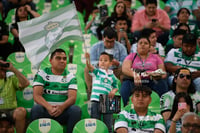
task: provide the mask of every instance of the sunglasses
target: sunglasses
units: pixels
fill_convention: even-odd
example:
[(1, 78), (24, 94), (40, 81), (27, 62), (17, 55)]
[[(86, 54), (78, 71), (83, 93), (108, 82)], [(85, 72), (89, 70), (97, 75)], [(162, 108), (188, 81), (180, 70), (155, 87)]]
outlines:
[(184, 128), (189, 129), (191, 127), (196, 129), (200, 129), (200, 125), (199, 124), (195, 124), (185, 123), (187, 124), (183, 124), (183, 126)]
[(181, 74), (179, 74), (179, 78), (181, 78), (181, 79), (185, 77), (187, 78), (185, 79), (189, 79), (187, 80), (191, 79), (191, 75)]

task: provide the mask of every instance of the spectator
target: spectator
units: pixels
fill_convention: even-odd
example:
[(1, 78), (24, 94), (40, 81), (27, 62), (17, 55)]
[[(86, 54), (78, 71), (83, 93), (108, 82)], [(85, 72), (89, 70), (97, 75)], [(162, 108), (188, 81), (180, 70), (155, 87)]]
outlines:
[(176, 48), (174, 49), (181, 48), (182, 44), (182, 40), (184, 35), (186, 34), (186, 30), (178, 29), (178, 28), (174, 30), (172, 37), (172, 41), (168, 41), (170, 42), (166, 45), (165, 50), (166, 55), (171, 49)]
[(118, 133), (129, 133), (136, 132), (134, 133), (145, 132), (164, 133), (165, 133), (165, 126), (164, 121), (161, 115), (150, 111), (148, 108), (148, 107), (151, 102), (151, 92), (152, 94), (151, 88), (144, 86), (138, 86), (133, 89), (133, 92), (131, 100), (134, 106), (130, 109), (126, 109), (122, 111), (119, 113), (114, 125), (114, 130)]
[(159, 69), (163, 72), (165, 72), (165, 69), (164, 64), (162, 60), (157, 54), (153, 54), (149, 52), (150, 48), (150, 42), (148, 38), (146, 37), (142, 37), (138, 40), (137, 49), (137, 53), (130, 53), (125, 59), (122, 65), (122, 72), (126, 75), (124, 79), (123, 80), (120, 91), (125, 107), (128, 103), (130, 95), (131, 97), (131, 92), (134, 87), (140, 85), (146, 85), (148, 86), (155, 91), (161, 96), (163, 93), (167, 92), (168, 88), (167, 83), (165, 79), (167, 75), (162, 73), (153, 74), (153, 72)]
[(13, 47), (15, 53), (17, 51), (21, 51), (25, 52), (25, 50), (20, 41), (19, 38), (18, 26), (17, 23), (19, 22), (28, 20), (28, 15), (30, 14), (33, 18), (41, 16), (38, 13), (31, 9), (32, 8), (28, 5), (24, 5), (26, 6), (21, 6), (16, 9), (15, 18), (15, 24), (14, 22), (11, 26), (11, 33), (13, 34), (14, 38), (14, 45)]
[[(23, 75), (10, 63), (0, 60), (0, 87), (1, 85), (0, 92), (0, 112), (7, 113), (11, 116), (12, 116), (15, 123), (16, 132), (19, 133), (25, 133), (26, 123), (26, 109), (22, 107), (17, 107), (16, 92), (16, 91), (21, 90), (22, 90), (28, 86), (29, 84), (29, 82), (27, 78)], [(8, 73), (6, 72), (7, 70), (12, 72), (15, 74)]]
[[(147, 28), (141, 31), (141, 36), (146, 36), (148, 39), (149, 37), (149, 39), (151, 46), (151, 51), (150, 49), (151, 53), (152, 53), (160, 55), (163, 61), (164, 61), (165, 53), (164, 54), (164, 49), (162, 45), (162, 44), (157, 42), (156, 31), (152, 29), (147, 29)], [(136, 43), (132, 45), (131, 48), (131, 53), (136, 53), (137, 51), (137, 43)]]
[[(114, 8), (114, 10), (110, 17), (108, 17), (102, 25), (99, 25), (98, 29), (97, 27), (97, 31), (98, 39), (101, 40), (102, 40), (102, 33), (104, 29), (104, 28), (109, 27), (114, 28), (118, 17), (119, 17), (123, 16), (128, 18), (126, 8), (126, 6), (123, 1), (118, 1), (120, 2), (117, 2)], [(128, 23), (128, 27), (130, 27), (130, 23)]]
[(132, 35), (129, 31), (128, 29), (127, 18), (122, 16), (123, 17), (118, 17), (116, 23), (115, 28), (117, 32), (117, 35), (118, 41), (126, 47), (128, 53), (130, 53), (131, 45), (130, 41), (128, 40), (131, 39), (132, 36), (130, 35)]
[(200, 62), (199, 58), (200, 54), (199, 49), (197, 46), (197, 40), (195, 35), (190, 33), (186, 34), (185, 34), (182, 41), (182, 47), (178, 49), (172, 49), (167, 55), (165, 59), (165, 66), (168, 72), (171, 74), (168, 79), (169, 85), (171, 85), (173, 77), (173, 73), (179, 68), (184, 67), (189, 68), (192, 73), (192, 77), (195, 87), (196, 90), (200, 90)]
[(174, 99), (173, 103), (172, 112), (169, 118), (169, 120), (167, 120), (166, 127), (168, 132), (171, 133), (181, 133), (181, 126), (182, 126), (181, 122), (181, 118), (184, 114), (188, 112), (192, 112), (194, 111), (193, 106), (192, 100), (190, 96), (184, 92), (179, 92), (181, 93), (177, 93)]
[[(171, 23), (172, 25), (177, 22), (176, 14), (177, 15), (179, 10), (181, 9), (179, 8), (186, 8), (191, 12), (193, 12), (194, 16), (197, 16), (198, 6), (197, 8), (196, 0), (186, 0), (188, 1), (182, 0), (178, 0), (180, 1), (174, 0), (168, 0), (165, 5), (165, 6), (164, 10), (169, 14), (171, 21)], [(192, 17), (191, 15), (191, 19), (195, 19)]]
[(189, 113), (185, 113), (182, 118), (181, 121), (182, 119), (182, 125), (181, 129), (182, 133), (190, 133), (188, 132), (195, 133), (199, 133), (200, 131), (200, 117), (196, 114), (192, 112), (187, 112)]
[(177, 14), (178, 22), (172, 25), (170, 31), (170, 36), (172, 35), (174, 30), (181, 24), (184, 25), (182, 24), (187, 24), (189, 26), (190, 32), (194, 34), (200, 39), (200, 31), (197, 25), (195, 24), (197, 23), (190, 22), (189, 19), (190, 11), (186, 8), (180, 8), (180, 9)]
[(200, 110), (200, 92), (196, 91), (193, 85), (191, 77), (191, 73), (188, 68), (181, 68), (176, 70), (172, 85), (171, 90), (161, 96), (160, 103), (161, 110), (161, 114), (162, 114), (165, 121), (167, 121), (168, 120), (170, 115), (171, 115), (172, 110), (172, 106), (174, 98), (175, 97), (177, 93), (184, 92), (190, 95), (193, 101), (193, 107), (196, 112), (199, 112)]
[(12, 118), (9, 114), (5, 113), (0, 113), (0, 133), (14, 133), (14, 122)]
[(10, 54), (11, 54), (13, 50), (12, 47), (12, 46), (8, 41), (9, 34), (8, 27), (5, 22), (4, 22), (0, 20), (0, 59), (4, 60), (5, 61), (9, 55)]
[(158, 38), (158, 42), (159, 42), (163, 45), (167, 44), (168, 38), (170, 27), (170, 20), (166, 12), (161, 9), (157, 9), (157, 0), (149, 0), (147, 1), (146, 2), (145, 9), (138, 11), (134, 14), (134, 16), (132, 20), (132, 24), (131, 31), (137, 36), (139, 36), (141, 30), (145, 29), (146, 28), (150, 28), (155, 30)]
[[(117, 35), (115, 30), (110, 27), (108, 27), (104, 30), (104, 34), (103, 41), (98, 42), (91, 47), (90, 52), (90, 60), (92, 65), (94, 66), (98, 66), (98, 63), (100, 55), (102, 52), (106, 52), (109, 54), (113, 55), (112, 66), (109, 68), (112, 69), (116, 77), (122, 81), (123, 77), (122, 71), (121, 69), (121, 65), (123, 61), (127, 55), (127, 53), (126, 49), (123, 45), (116, 41), (116, 39)], [(90, 100), (90, 96), (92, 87), (92, 77), (88, 74), (89, 72), (87, 68), (85, 68), (84, 72), (85, 80), (87, 87), (88, 100), (89, 98)]]
[(86, 55), (86, 64), (89, 71), (91, 73), (93, 77), (93, 81), (91, 99), (91, 118), (95, 118), (101, 120), (101, 115), (103, 116), (103, 120), (104, 122), (107, 126), (110, 133), (112, 133), (112, 124), (113, 126), (112, 119), (112, 113), (103, 113), (105, 114), (100, 113), (100, 94), (104, 94), (109, 96), (108, 97), (112, 99), (117, 91), (118, 91), (117, 79), (113, 73), (113, 71), (111, 70), (109, 70), (109, 68), (112, 64), (112, 59), (111, 55), (107, 54), (106, 52), (102, 52), (99, 58), (99, 68), (96, 68), (90, 64), (90, 56), (87, 52)]
[(46, 68), (43, 70), (39, 70), (35, 77), (33, 84), (33, 96), (34, 100), (37, 104), (33, 106), (32, 110), (31, 111), (31, 121), (41, 118), (49, 118), (53, 119), (57, 121), (61, 124), (67, 125), (67, 133), (71, 133), (75, 124), (81, 119), (81, 111), (79, 107), (74, 105), (76, 100), (77, 86), (77, 82), (75, 76), (67, 71), (65, 69), (67, 61), (67, 58), (64, 50), (60, 49), (57, 49), (51, 54), (50, 59), (51, 67)]

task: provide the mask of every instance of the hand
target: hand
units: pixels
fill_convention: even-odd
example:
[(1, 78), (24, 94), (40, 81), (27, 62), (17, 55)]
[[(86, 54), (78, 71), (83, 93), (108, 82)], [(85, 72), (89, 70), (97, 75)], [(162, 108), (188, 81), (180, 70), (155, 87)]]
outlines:
[(48, 113), (52, 116), (54, 116), (54, 115), (56, 111), (56, 109), (54, 108), (55, 107), (51, 105), (47, 107), (47, 109)]
[(139, 74), (135, 72), (134, 73), (134, 77), (133, 75), (134, 80), (134, 84), (137, 86), (141, 85), (142, 84), (140, 74)]
[(116, 92), (114, 91), (116, 90), (113, 90), (109, 93), (108, 97), (112, 99), (114, 98)]
[(55, 111), (53, 114), (54, 117), (59, 117), (57, 116), (61, 115), (64, 110), (62, 107), (62, 105), (55, 105), (52, 107), (56, 110)]
[(117, 68), (120, 64), (120, 62), (115, 59), (112, 60), (112, 65), (115, 66), (117, 66)]
[(25, 5), (26, 10), (29, 12), (32, 10), (30, 6), (29, 5)]
[(177, 121), (184, 115), (185, 112), (186, 114), (186, 109), (181, 109), (177, 110), (177, 111), (172, 120)]

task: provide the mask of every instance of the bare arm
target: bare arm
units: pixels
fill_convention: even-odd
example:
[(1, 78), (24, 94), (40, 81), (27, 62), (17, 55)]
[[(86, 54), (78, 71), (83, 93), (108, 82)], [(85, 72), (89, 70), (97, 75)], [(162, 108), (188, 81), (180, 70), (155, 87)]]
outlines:
[[(166, 72), (164, 64), (160, 64), (159, 66), (158, 64), (158, 69), (162, 69), (165, 73)], [(167, 74), (163, 74), (165, 75), (162, 75), (162, 79), (167, 77)]]
[(84, 31), (85, 29), (85, 33), (87, 33), (87, 31), (91, 26), (94, 20), (95, 20), (96, 14), (94, 12), (92, 15), (92, 20), (86, 25)]
[(90, 60), (90, 54), (89, 53), (85, 53), (86, 63), (86, 67), (87, 67), (89, 71), (93, 72), (94, 68), (95, 67), (91, 65)]
[(119, 128), (115, 131), (118, 133), (128, 133), (128, 130), (125, 128)]
[(0, 44), (4, 44), (8, 42), (8, 36), (7, 35), (3, 35), (2, 38), (2, 40), (0, 40)]
[(155, 133), (165, 133), (159, 129), (155, 129), (154, 132)]
[(128, 60), (124, 60), (123, 64), (122, 65), (122, 72), (126, 75), (132, 77), (133, 77), (133, 70), (131, 70), (131, 67), (132, 61)]
[(171, 111), (166, 111), (162, 113), (163, 118), (165, 122), (166, 123), (169, 118), (171, 114)]
[(18, 30), (14, 28), (10, 30), (12, 31), (10, 32), (14, 35), (13, 36), (18, 38), (19, 36)]
[(33, 15), (34, 19), (36, 17), (38, 17), (40, 16), (41, 15), (36, 12), (37, 11), (32, 10), (30, 6), (28, 5), (26, 5), (26, 10)]
[[(24, 88), (28, 86), (29, 84), (29, 82), (27, 78), (13, 66), (12, 63), (9, 63), (9, 67), (6, 69), (12, 71), (16, 76), (18, 78), (19, 82), (19, 88)], [(9, 62), (5, 62), (1, 60), (0, 62), (3, 63), (7, 63)]]
[(176, 66), (170, 63), (165, 63), (165, 67), (167, 71), (173, 73), (179, 68), (182, 68), (180, 66)]

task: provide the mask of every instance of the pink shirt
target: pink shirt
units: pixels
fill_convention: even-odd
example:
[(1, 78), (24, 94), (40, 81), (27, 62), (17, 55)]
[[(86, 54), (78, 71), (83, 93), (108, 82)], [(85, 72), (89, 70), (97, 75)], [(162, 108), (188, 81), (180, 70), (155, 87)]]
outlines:
[[(141, 60), (139, 56), (137, 55), (132, 64), (132, 68), (135, 69), (144, 69), (148, 71), (146, 72), (149, 72), (154, 71), (158, 69), (158, 65), (164, 64), (163, 63), (163, 62), (161, 58), (156, 54), (153, 54), (149, 53), (149, 55), (146, 60)], [(133, 61), (133, 59), (136, 53), (131, 53), (124, 59), (127, 60)]]
[[(134, 32), (135, 32), (137, 28), (142, 27), (147, 23), (152, 21), (152, 17), (154, 19), (157, 19), (165, 28), (170, 29), (170, 20), (167, 14), (164, 10), (160, 9), (157, 9), (156, 14), (150, 18), (146, 15), (145, 10), (145, 9), (141, 10), (140, 10), (135, 13), (133, 18), (132, 21), (131, 31)], [(162, 32), (163, 31), (159, 28), (153, 28), (154, 30), (158, 32)]]

